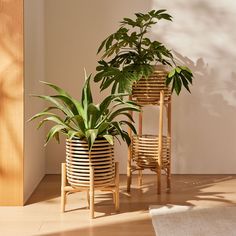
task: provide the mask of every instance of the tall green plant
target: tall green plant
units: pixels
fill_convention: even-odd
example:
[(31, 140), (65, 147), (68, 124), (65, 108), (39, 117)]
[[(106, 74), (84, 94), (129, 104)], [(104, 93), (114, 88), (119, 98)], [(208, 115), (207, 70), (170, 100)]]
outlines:
[[(59, 143), (59, 133), (65, 134), (67, 138), (72, 139), (76, 137), (80, 139), (84, 139), (88, 142), (90, 151), (96, 138), (104, 138), (111, 144), (113, 144), (113, 137), (121, 137), (129, 146), (130, 142), (130, 138), (128, 134), (125, 130), (125, 126), (129, 126), (135, 134), (136, 132), (135, 128), (132, 124), (133, 120), (128, 111), (139, 111), (139, 107), (131, 101), (125, 101), (121, 98), (126, 94), (121, 94), (111, 95), (107, 97), (99, 104), (93, 104), (93, 98), (90, 86), (91, 75), (86, 80), (82, 90), (81, 102), (74, 98), (61, 88), (51, 83), (42, 82), (56, 91), (57, 95), (34, 95), (52, 104), (43, 111), (38, 113), (31, 118), (30, 121), (40, 118), (43, 118), (39, 123), (38, 128), (43, 127), (41, 126), (50, 121), (53, 125), (46, 136), (46, 145), (54, 137)], [(121, 119), (121, 117), (127, 117), (128, 119)]]
[(112, 85), (112, 94), (117, 91), (121, 93), (126, 92), (131, 93), (132, 84), (137, 81), (142, 77), (147, 77), (152, 73), (154, 69), (153, 65), (160, 64), (169, 66), (172, 68), (166, 79), (166, 84), (168, 85), (172, 84), (172, 92), (175, 91), (179, 96), (179, 94), (183, 85), (190, 93), (189, 84), (192, 84), (193, 75), (190, 69), (185, 66), (176, 64), (174, 57), (170, 50), (165, 47), (160, 41), (152, 41), (147, 35), (151, 27), (161, 20), (172, 21), (172, 16), (167, 13), (164, 9), (161, 10), (153, 10), (145, 14), (143, 13), (135, 13), (136, 18), (134, 20), (129, 18), (124, 18), (119, 29), (104, 40), (99, 47), (98, 52), (99, 53), (103, 50), (102, 57), (97, 68), (98, 72), (95, 77), (96, 82), (102, 81), (100, 87), (102, 91)]

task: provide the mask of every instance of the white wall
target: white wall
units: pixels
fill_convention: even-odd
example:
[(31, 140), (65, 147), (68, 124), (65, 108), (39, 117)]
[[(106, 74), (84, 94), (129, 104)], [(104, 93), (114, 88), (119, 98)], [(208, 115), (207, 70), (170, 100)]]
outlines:
[(26, 121), (34, 114), (44, 109), (44, 103), (38, 99), (28, 96), (31, 94), (43, 94), (44, 92), (43, 86), (39, 85), (39, 80), (44, 80), (44, 6), (43, 1), (33, 0), (24, 0), (24, 53), (25, 70), (24, 79), (24, 92), (25, 96), (24, 109), (25, 120), (24, 133), (24, 202), (26, 201), (45, 174), (45, 159), (44, 138), (45, 134), (44, 130), (36, 131), (36, 122), (27, 123)]
[(203, 1), (195, 0), (188, 1), (180, 0), (171, 1), (169, 0), (153, 2), (153, 7), (167, 8), (174, 18), (173, 23), (161, 28), (156, 29), (154, 33), (161, 35), (161, 39), (165, 42), (178, 53), (178, 57), (190, 66), (195, 75), (194, 87), (192, 89), (192, 95), (184, 94), (178, 98), (174, 96), (173, 129), (174, 138), (173, 157), (173, 170), (177, 173), (236, 173), (236, 124), (235, 120), (236, 114), (236, 71), (235, 67), (236, 55), (236, 50), (235, 46), (236, 36), (235, 28), (236, 22), (236, 2), (229, 0), (218, 0), (220, 1), (208, 0)]
[[(59, 85), (62, 86), (79, 99), (84, 79), (83, 71), (85, 67), (89, 74), (95, 71), (97, 58), (96, 54), (99, 44), (106, 36), (117, 28), (117, 23), (125, 16), (130, 15), (134, 12), (145, 9), (145, 11), (150, 8), (151, 1), (134, 0), (130, 1), (112, 1), (108, 0), (94, 1), (84, 1), (72, 0), (68, 1), (62, 0), (45, 1), (46, 41), (46, 79)], [(60, 173), (60, 163), (65, 161), (64, 143), (57, 145), (54, 141), (46, 147), (46, 173)], [(127, 151), (124, 144), (122, 147), (118, 146), (119, 155), (117, 157), (121, 163), (121, 170), (125, 169), (126, 163)], [(99, 94), (98, 88), (94, 90), (94, 96), (96, 100), (105, 96), (104, 94)]]
[[(153, 32), (153, 37), (160, 39), (176, 51), (179, 59), (188, 64), (194, 72), (195, 80), (191, 96), (185, 92), (179, 97), (173, 96), (173, 173), (236, 173), (236, 147), (235, 143), (236, 137), (236, 125), (234, 117), (236, 117), (235, 70), (234, 66), (236, 54), (234, 45), (236, 34), (234, 30), (235, 22), (236, 7), (233, 1), (215, 1), (211, 0), (201, 1), (196, 0), (188, 1), (181, 0), (139, 1), (135, 0), (129, 1), (102, 0), (98, 1), (58, 0), (47, 0), (45, 4), (45, 19), (46, 49), (45, 53), (46, 73), (46, 79), (63, 87), (79, 98), (83, 81), (83, 68), (85, 67), (89, 73), (95, 71), (97, 57), (96, 51), (101, 41), (116, 29), (120, 20), (124, 17), (129, 16), (138, 11), (146, 11), (153, 8), (167, 8), (174, 17), (173, 23), (159, 25)], [(60, 145), (52, 143), (46, 148), (46, 173), (60, 173), (60, 163), (65, 160), (64, 143)], [(120, 163), (121, 174), (126, 172), (127, 149), (124, 144), (116, 147), (116, 156)], [(148, 121), (144, 129), (151, 132), (154, 128), (154, 118), (148, 110), (146, 116)], [(97, 100), (103, 96), (95, 89), (95, 96)]]

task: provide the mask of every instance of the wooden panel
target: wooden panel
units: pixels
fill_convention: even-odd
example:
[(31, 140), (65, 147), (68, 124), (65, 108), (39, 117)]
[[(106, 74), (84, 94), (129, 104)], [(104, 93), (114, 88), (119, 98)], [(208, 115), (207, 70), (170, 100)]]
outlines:
[(0, 0), (0, 80), (0, 160), (0, 205), (23, 205), (23, 0)]

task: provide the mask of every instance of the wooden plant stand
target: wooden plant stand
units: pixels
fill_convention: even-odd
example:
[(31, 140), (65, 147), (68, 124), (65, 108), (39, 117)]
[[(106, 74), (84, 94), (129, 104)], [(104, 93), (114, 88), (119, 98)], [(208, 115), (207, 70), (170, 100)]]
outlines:
[[(141, 106), (141, 112), (139, 113), (138, 130), (138, 135), (133, 135), (131, 128), (129, 131), (130, 136), (132, 136), (131, 144), (128, 151), (127, 176), (127, 192), (130, 192), (131, 181), (133, 172), (138, 170), (138, 179), (139, 187), (142, 187), (142, 172), (145, 168), (157, 173), (157, 193), (161, 194), (161, 176), (163, 171), (167, 177), (167, 190), (169, 193), (171, 186), (171, 91), (165, 84), (165, 80), (167, 73), (165, 70), (154, 71), (153, 75), (148, 78), (142, 78), (137, 84), (133, 86), (132, 94), (129, 98)], [(142, 107), (149, 105), (159, 106), (159, 110), (158, 135), (147, 135), (142, 133), (143, 113)], [(163, 127), (163, 117), (164, 109), (166, 109), (167, 129), (166, 133), (164, 136)], [(133, 116), (131, 111), (131, 116)]]
[(62, 163), (61, 188), (61, 208), (62, 212), (65, 212), (66, 198), (68, 194), (83, 191), (87, 192), (88, 205), (90, 209), (90, 218), (94, 218), (94, 194), (95, 190), (108, 191), (112, 192), (113, 196), (113, 200), (115, 204), (115, 210), (118, 211), (119, 209), (119, 169), (118, 162), (114, 162), (114, 152), (113, 147), (107, 141), (103, 140), (96, 140), (91, 151), (88, 151), (88, 144), (84, 141), (77, 139), (71, 140), (66, 140), (66, 163)]

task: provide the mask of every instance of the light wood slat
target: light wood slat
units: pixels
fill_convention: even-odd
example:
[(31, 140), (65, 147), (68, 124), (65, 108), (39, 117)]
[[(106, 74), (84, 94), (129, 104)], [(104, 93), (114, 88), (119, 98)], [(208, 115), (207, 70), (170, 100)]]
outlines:
[[(78, 138), (74, 137), (73, 139), (66, 139), (67, 143), (65, 144), (70, 145), (73, 143), (73, 145), (78, 146), (88, 147), (88, 144), (86, 140), (82, 140)], [(101, 146), (101, 145), (103, 146), (107, 145), (105, 146), (109, 146), (109, 143), (104, 139), (97, 139), (93, 146), (95, 147), (97, 146)]]
[[(97, 174), (102, 173), (103, 173), (107, 171), (108, 172), (113, 172), (114, 171), (114, 167), (109, 167), (111, 168), (101, 169), (97, 169), (95, 173), (99, 173)], [(70, 165), (69, 167), (71, 171), (77, 171), (75, 170), (82, 172), (82, 169), (86, 174), (89, 169), (87, 168), (88, 169), (79, 168), (81, 169), (77, 168), (73, 167), (73, 169)]]
[[(67, 172), (68, 179), (69, 178), (70, 178), (74, 180), (79, 180), (80, 182), (80, 180), (84, 181), (82, 180), (88, 181), (88, 177), (90, 177), (90, 173), (89, 175), (83, 175), (81, 174), (80, 176), (80, 173), (76, 173), (72, 172), (71, 174), (71, 172)], [(110, 179), (114, 177), (114, 174), (106, 175), (97, 175), (96, 173), (96, 177), (99, 177), (99, 180), (112, 180)]]
[(0, 81), (0, 129), (1, 133), (0, 138), (0, 205), (5, 206), (18, 206), (24, 204), (24, 139), (24, 56), (24, 47), (23, 43), (24, 39), (23, 30), (23, 0), (0, 0)]
[[(79, 161), (77, 158), (73, 158), (70, 156), (68, 156), (68, 160), (74, 161), (77, 162), (75, 161), (79, 162), (78, 161), (84, 162), (88, 162), (89, 161), (85, 158), (79, 158)], [(101, 157), (97, 158), (93, 158), (91, 159), (93, 163), (96, 162), (105, 161), (108, 159), (106, 158)]]
[[(78, 151), (66, 149), (66, 154), (68, 155), (72, 155), (76, 156), (77, 155), (78, 157), (82, 157), (88, 155), (90, 154), (89, 153), (90, 152), (88, 152)], [(105, 156), (110, 156), (112, 152), (110, 151), (112, 150), (105, 150), (107, 151), (91, 152), (90, 155), (91, 153), (92, 154), (91, 158), (93, 158)]]
[[(72, 170), (73, 171), (68, 171), (71, 175), (75, 174), (75, 176), (79, 176), (84, 177), (84, 176), (86, 177), (90, 175), (89, 171), (84, 173), (77, 170), (76, 171)], [(112, 175), (112, 176), (114, 175), (110, 173), (111, 171), (107, 172), (108, 173), (104, 172), (96, 172), (96, 176), (103, 176), (101, 177), (105, 176), (109, 176)]]

